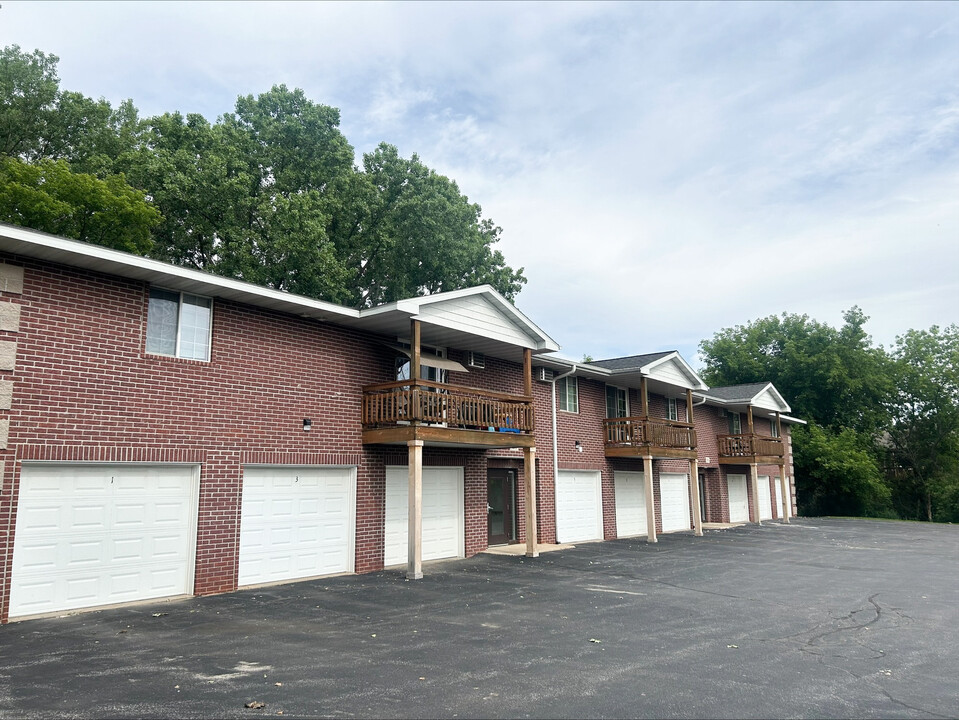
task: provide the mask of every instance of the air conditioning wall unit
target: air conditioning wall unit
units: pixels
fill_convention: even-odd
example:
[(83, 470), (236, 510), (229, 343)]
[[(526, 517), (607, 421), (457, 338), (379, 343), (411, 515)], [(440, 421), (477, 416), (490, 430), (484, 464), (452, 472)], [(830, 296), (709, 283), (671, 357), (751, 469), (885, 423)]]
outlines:
[(472, 351), (467, 352), (467, 364), (471, 367), (481, 369), (485, 368), (485, 354)]
[(543, 382), (551, 382), (554, 377), (554, 370), (549, 368), (543, 367), (536, 368), (535, 376), (536, 380)]

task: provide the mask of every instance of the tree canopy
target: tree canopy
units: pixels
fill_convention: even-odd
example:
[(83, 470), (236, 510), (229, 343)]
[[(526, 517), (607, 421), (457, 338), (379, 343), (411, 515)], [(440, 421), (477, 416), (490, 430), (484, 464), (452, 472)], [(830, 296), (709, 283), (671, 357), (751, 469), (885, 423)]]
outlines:
[[(512, 302), (526, 281), (522, 269), (514, 270), (495, 246), (502, 232), (452, 181), (423, 164), (416, 155), (403, 159), (394, 146), (383, 143), (354, 163), (354, 150), (340, 130), (339, 110), (312, 101), (301, 91), (278, 84), (263, 94), (238, 96), (234, 110), (211, 122), (200, 115), (172, 112), (141, 119), (131, 99), (113, 109), (107, 101), (60, 89), (56, 56), (37, 51), (26, 53), (14, 44), (0, 53), (0, 159), (14, 187), (0, 198), (0, 219), (279, 289), (359, 307), (375, 305), (403, 297), (489, 283)], [(120, 234), (117, 220), (122, 209), (130, 229)]]
[(844, 313), (844, 325), (837, 329), (803, 315), (771, 316), (720, 331), (700, 344), (704, 380), (711, 385), (772, 381), (789, 402), (794, 414), (809, 422), (808, 427), (796, 426), (793, 432), (797, 487), (801, 511), (806, 514), (832, 514), (894, 516), (913, 519), (959, 521), (959, 329), (954, 325), (922, 331), (911, 330), (899, 338), (891, 351), (874, 346), (864, 327), (868, 319), (857, 306)]

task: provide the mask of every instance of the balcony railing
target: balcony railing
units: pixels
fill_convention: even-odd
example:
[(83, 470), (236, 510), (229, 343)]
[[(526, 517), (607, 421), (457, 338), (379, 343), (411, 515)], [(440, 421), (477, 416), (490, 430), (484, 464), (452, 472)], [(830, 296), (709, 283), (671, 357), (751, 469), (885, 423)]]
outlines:
[(694, 450), (697, 443), (695, 430), (692, 424), (660, 418), (640, 417), (624, 417), (604, 420), (605, 443), (607, 447), (643, 447)]
[(451, 428), (532, 433), (534, 429), (533, 397), (494, 392), (481, 389), (439, 383), (423, 380), (393, 382), (363, 387), (362, 422), (364, 429), (380, 428), (415, 423), (441, 425)]
[(782, 458), (785, 456), (784, 445), (781, 439), (753, 434), (739, 434), (735, 435), (721, 435), (717, 437), (720, 458), (761, 456)]

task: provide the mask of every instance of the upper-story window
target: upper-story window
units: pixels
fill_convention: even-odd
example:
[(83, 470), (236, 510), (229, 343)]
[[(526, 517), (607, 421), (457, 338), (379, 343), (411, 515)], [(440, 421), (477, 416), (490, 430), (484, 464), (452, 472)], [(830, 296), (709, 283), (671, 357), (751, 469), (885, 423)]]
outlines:
[[(444, 369), (435, 367), (428, 364), (429, 358), (445, 358), (446, 354), (445, 348), (437, 348), (429, 346), (421, 345), (420, 352), (420, 379), (441, 383), (448, 383), (448, 371)], [(411, 372), (411, 359), (406, 356), (396, 357), (396, 381), (409, 380)], [(399, 341), (400, 347), (410, 348), (409, 342)]]
[(560, 410), (569, 412), (578, 413), (578, 383), (576, 377), (566, 377), (557, 381), (557, 389), (559, 396), (559, 406)]
[(770, 420), (770, 426), (771, 430), (770, 433), (771, 437), (778, 438), (780, 437), (779, 426), (775, 417)]
[(742, 434), (741, 423), (741, 417), (739, 412), (728, 412), (729, 428), (729, 434), (734, 435)]
[(606, 387), (606, 417), (611, 418), (628, 417), (628, 406), (627, 391), (624, 389), (608, 385)]
[(156, 288), (150, 289), (147, 325), (146, 352), (196, 360), (209, 361), (210, 353), (212, 322), (212, 299), (190, 294)]
[(667, 398), (667, 409), (668, 419), (674, 421), (678, 421), (678, 411), (677, 402), (676, 398)]

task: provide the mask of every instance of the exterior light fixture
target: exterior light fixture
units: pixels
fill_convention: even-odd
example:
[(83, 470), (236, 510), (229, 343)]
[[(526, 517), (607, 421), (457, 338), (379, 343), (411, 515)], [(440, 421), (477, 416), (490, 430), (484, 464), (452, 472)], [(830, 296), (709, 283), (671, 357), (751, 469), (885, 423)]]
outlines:
[(309, 418), (304, 418), (303, 421), (303, 430), (306, 431), (310, 431), (312, 427), (312, 420)]
[(583, 447), (580, 442), (580, 441), (576, 440), (574, 445), (577, 452), (583, 452)]

